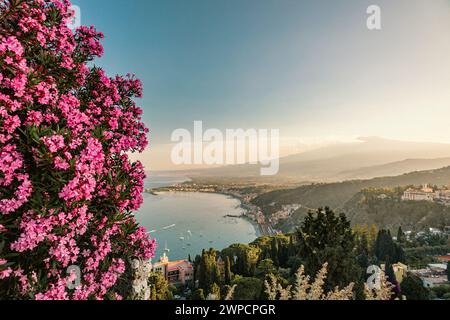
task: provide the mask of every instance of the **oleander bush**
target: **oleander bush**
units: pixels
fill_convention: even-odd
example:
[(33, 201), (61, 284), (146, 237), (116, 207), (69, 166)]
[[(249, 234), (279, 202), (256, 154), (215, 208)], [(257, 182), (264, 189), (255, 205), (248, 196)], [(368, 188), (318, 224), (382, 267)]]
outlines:
[[(128, 157), (129, 152), (142, 152), (146, 146), (148, 130), (141, 121), (141, 110), (132, 99), (142, 96), (141, 82), (132, 76), (109, 78), (103, 70), (94, 66), (92, 61), (104, 53), (100, 41), (104, 36), (92, 27), (80, 27), (74, 32), (67, 27), (72, 14), (68, 0), (0, 0), (0, 299), (124, 299), (118, 284), (127, 270), (128, 261), (135, 258), (147, 260), (153, 256), (155, 245), (144, 228), (138, 225), (133, 215), (142, 203), (144, 168), (140, 162), (132, 163)], [(70, 266), (77, 266), (82, 273), (68, 272)]]

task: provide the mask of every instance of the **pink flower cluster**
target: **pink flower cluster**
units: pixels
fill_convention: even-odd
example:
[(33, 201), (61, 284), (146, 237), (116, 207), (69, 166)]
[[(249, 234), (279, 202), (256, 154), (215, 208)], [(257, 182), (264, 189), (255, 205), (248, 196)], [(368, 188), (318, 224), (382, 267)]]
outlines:
[(24, 164), (22, 155), (17, 152), (15, 145), (7, 144), (0, 147), (0, 190), (5, 191), (0, 193), (2, 197), (0, 200), (0, 214), (6, 215), (15, 211), (28, 201), (32, 191), (32, 186), (29, 178), (29, 174), (24, 172)]
[[(126, 271), (126, 262), (132, 258), (150, 259), (154, 254), (155, 242), (149, 238), (146, 230), (138, 225), (132, 213), (141, 205), (145, 172), (141, 162), (132, 163), (126, 153), (143, 151), (146, 147), (148, 130), (142, 122), (142, 111), (135, 103), (134, 98), (142, 96), (142, 83), (132, 76), (109, 78), (100, 68), (88, 66), (88, 62), (103, 54), (103, 48), (100, 41), (104, 36), (92, 27), (81, 27), (73, 33), (67, 26), (71, 13), (69, 0), (23, 0), (17, 7), (11, 0), (1, 4), (0, 37), (0, 242), (7, 243), (0, 252), (0, 285), (6, 284), (15, 295), (1, 298), (72, 299), (122, 299), (115, 284)], [(80, 287), (70, 290), (66, 283), (74, 278), (66, 270), (69, 265), (78, 265), (82, 271)]]

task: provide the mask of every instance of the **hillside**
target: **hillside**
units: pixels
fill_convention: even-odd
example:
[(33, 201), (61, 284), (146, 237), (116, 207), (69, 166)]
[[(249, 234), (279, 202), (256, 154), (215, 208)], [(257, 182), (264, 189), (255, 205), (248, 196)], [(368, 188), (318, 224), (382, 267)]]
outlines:
[(297, 188), (284, 190), (278, 190), (264, 194), (254, 200), (255, 204), (266, 206), (274, 201), (280, 204), (289, 204), (300, 203), (305, 206), (314, 208), (322, 206), (329, 206), (333, 208), (340, 208), (356, 194), (363, 189), (368, 188), (393, 188), (398, 186), (417, 185), (421, 185), (426, 183), (440, 185), (446, 185), (450, 183), (450, 167), (446, 167), (440, 169), (424, 171), (414, 172), (398, 176), (388, 177), (383, 177), (366, 180), (354, 180), (335, 183), (313, 184), (301, 186)]
[[(299, 204), (303, 206), (294, 215), (293, 220), (299, 219), (310, 209), (328, 206), (338, 211), (342, 211), (346, 209), (353, 209), (352, 213), (353, 217), (358, 218), (360, 222), (364, 222), (365, 215), (358, 216), (356, 212), (361, 209), (348, 203), (362, 190), (369, 188), (394, 188), (399, 186), (420, 185), (428, 183), (442, 186), (450, 184), (450, 167), (445, 167), (440, 169), (408, 173), (400, 176), (376, 178), (367, 180), (355, 180), (336, 183), (305, 185), (297, 188), (273, 191), (261, 195), (253, 200), (253, 203), (261, 207), (264, 213), (268, 216), (281, 209), (283, 205), (294, 204)], [(395, 212), (390, 213), (395, 215)], [(293, 224), (288, 222), (287, 224)]]
[(433, 202), (421, 201), (416, 202), (408, 201), (402, 201), (398, 198), (390, 199), (381, 199), (375, 196), (371, 196), (363, 192), (359, 192), (350, 200), (345, 204), (342, 210), (351, 220), (355, 224), (360, 224), (369, 223), (387, 227), (393, 230), (401, 226), (409, 230), (420, 230), (425, 227), (430, 227), (443, 228), (450, 225), (450, 208)]

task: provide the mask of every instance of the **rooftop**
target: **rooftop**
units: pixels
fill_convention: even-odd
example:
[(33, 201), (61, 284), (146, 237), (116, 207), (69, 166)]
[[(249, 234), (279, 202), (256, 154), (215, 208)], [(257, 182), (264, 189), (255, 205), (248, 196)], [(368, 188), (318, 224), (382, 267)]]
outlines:
[(448, 254), (444, 256), (440, 256), (436, 257), (437, 259), (438, 260), (442, 262), (449, 262), (450, 260), (450, 254)]

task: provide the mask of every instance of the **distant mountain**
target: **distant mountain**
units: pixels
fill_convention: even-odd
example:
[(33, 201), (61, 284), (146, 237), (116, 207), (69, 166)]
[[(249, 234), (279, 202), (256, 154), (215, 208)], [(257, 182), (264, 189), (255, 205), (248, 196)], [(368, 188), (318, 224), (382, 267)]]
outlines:
[(421, 171), (437, 169), (443, 167), (450, 166), (450, 158), (440, 158), (436, 159), (410, 159), (376, 166), (360, 168), (358, 169), (346, 171), (339, 173), (337, 177), (342, 180), (363, 179), (370, 179), (374, 177), (379, 177), (394, 176), (416, 171)]
[[(341, 181), (358, 178), (372, 178), (387, 175), (396, 175), (414, 171), (439, 168), (450, 164), (450, 144), (414, 142), (408, 142), (391, 140), (374, 137), (360, 138), (358, 142), (337, 144), (280, 159), (280, 171), (276, 178), (283, 181), (300, 182), (328, 182)], [(202, 170), (186, 171), (182, 173), (189, 176), (214, 177), (225, 177), (261, 179), (267, 179), (274, 180), (274, 177), (266, 178), (260, 177), (260, 168), (256, 165), (238, 165)]]

